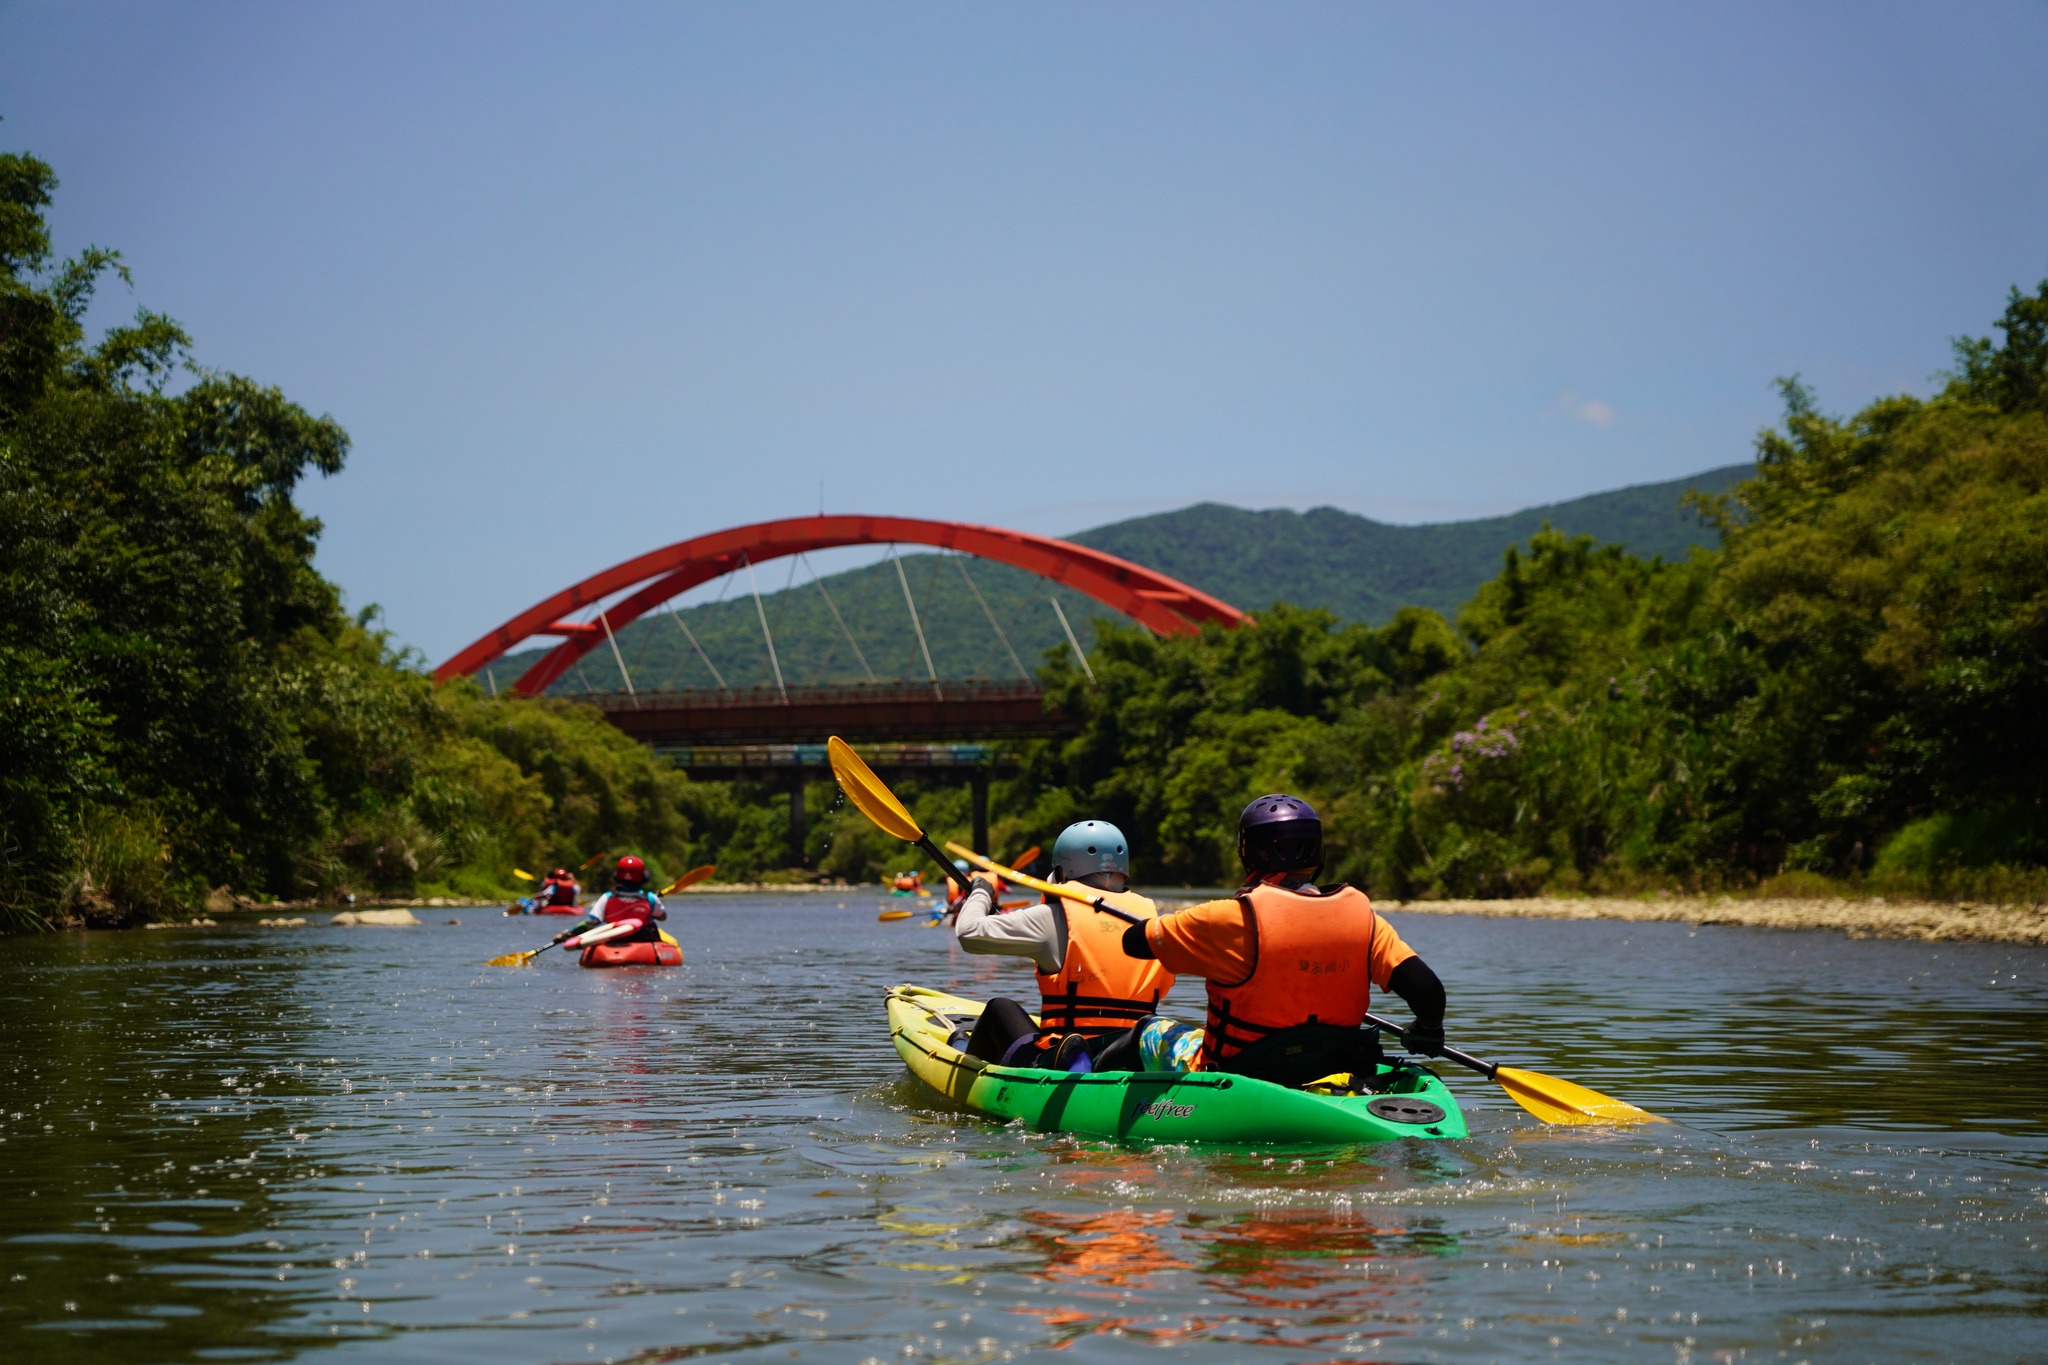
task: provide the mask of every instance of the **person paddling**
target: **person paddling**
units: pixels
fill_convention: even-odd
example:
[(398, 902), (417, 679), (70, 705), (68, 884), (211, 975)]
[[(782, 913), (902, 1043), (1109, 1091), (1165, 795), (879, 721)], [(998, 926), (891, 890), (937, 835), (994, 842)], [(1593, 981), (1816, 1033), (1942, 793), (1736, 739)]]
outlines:
[[(1176, 979), (1159, 961), (1137, 961), (1120, 951), (1121, 934), (1132, 916), (1150, 922), (1158, 913), (1153, 901), (1126, 889), (1129, 865), (1128, 843), (1115, 825), (1093, 819), (1068, 826), (1054, 843), (1052, 881), (1086, 895), (1081, 901), (1048, 896), (1045, 903), (1002, 914), (997, 907), (997, 887), (976, 876), (958, 911), (955, 936), (967, 952), (1030, 958), (1037, 970), (1041, 996), (1038, 1026), (1015, 999), (992, 998), (982, 1012), (965, 1050), (969, 1055), (1004, 1064), (1103, 1071), (1139, 1069), (1135, 1024), (1153, 1013)], [(1124, 914), (1110, 914), (1088, 903), (1098, 898)]]
[(550, 872), (537, 890), (534, 900), (537, 907), (564, 907), (573, 908), (577, 906), (581, 888), (574, 876), (564, 867), (557, 867)]
[(610, 941), (620, 943), (661, 941), (656, 922), (666, 918), (666, 911), (658, 894), (647, 887), (647, 871), (642, 858), (625, 854), (616, 864), (613, 888), (596, 899), (587, 910), (588, 919), (577, 927), (579, 931), (632, 920), (638, 928)]
[(1373, 987), (1391, 990), (1408, 1004), (1416, 1019), (1403, 1040), (1409, 1051), (1434, 1056), (1442, 1052), (1445, 991), (1440, 979), (1376, 912), (1364, 892), (1346, 885), (1317, 886), (1313, 880), (1322, 865), (1322, 823), (1313, 808), (1298, 798), (1278, 793), (1257, 798), (1240, 815), (1238, 849), (1248, 879), (1232, 898), (1200, 904), (1123, 930), (1121, 948), (1135, 961), (1157, 962), (1177, 974), (1205, 977), (1209, 1006), (1204, 1030), (1161, 1019), (1148, 1020), (1139, 1032), (1147, 1068), (1230, 1072), (1296, 1086), (1339, 1072), (1371, 1078), (1379, 1061), (1377, 1034), (1361, 1031)]

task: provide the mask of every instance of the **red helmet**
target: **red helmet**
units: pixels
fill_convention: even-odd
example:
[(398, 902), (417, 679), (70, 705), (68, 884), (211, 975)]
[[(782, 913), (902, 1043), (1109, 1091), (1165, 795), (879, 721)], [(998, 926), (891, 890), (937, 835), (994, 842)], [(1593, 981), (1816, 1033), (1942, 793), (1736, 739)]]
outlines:
[(562, 881), (566, 881), (570, 880), (570, 875), (566, 868), (559, 867), (552, 870), (548, 875), (548, 880)]
[(633, 855), (627, 855), (619, 858), (615, 871), (615, 882), (622, 886), (630, 885), (635, 886), (644, 884), (647, 879), (646, 867), (642, 859)]

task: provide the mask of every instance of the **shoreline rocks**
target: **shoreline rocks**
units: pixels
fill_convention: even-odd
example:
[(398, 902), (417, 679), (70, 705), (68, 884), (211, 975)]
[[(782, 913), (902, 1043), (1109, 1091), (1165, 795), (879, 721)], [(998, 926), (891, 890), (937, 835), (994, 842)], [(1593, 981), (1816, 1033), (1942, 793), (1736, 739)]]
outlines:
[(343, 911), (331, 917), (329, 924), (340, 927), (373, 926), (397, 927), (418, 926), (421, 922), (410, 909), (402, 908), (368, 909)]

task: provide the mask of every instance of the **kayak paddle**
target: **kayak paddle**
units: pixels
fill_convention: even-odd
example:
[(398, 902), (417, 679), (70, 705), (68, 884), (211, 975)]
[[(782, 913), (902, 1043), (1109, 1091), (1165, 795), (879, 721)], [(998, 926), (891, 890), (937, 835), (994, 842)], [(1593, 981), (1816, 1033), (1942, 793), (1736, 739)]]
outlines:
[(1067, 888), (1041, 880), (1003, 866), (957, 843), (949, 842), (946, 848), (974, 865), (1014, 885), (1090, 905), (1099, 910), (1133, 924), (1144, 923), (1143, 919), (1118, 909), (1099, 896), (1092, 898)]
[[(1623, 1123), (1665, 1120), (1638, 1107), (1568, 1081), (1535, 1072), (1490, 1063), (1452, 1047), (1444, 1047), (1441, 1055), (1495, 1081), (1518, 1104), (1545, 1122), (1567, 1124)], [(946, 847), (978, 867), (1024, 887), (1078, 901), (1088, 900), (1075, 892), (1009, 870), (955, 843)], [(1405, 1039), (1402, 1027), (1380, 1016), (1366, 1014), (1365, 1022)], [(1087, 903), (1135, 923), (1142, 922), (1098, 900)]]
[[(546, 950), (562, 944), (579, 934), (580, 925), (572, 926), (538, 949), (501, 955), (490, 960), (484, 965), (497, 966), (525, 966)], [(601, 942), (631, 931), (633, 926), (623, 922), (589, 930), (587, 935), (581, 942), (581, 946), (587, 946), (593, 942)]]
[(890, 789), (877, 777), (847, 742), (836, 735), (828, 737), (828, 758), (835, 777), (851, 802), (882, 831), (917, 846), (935, 861), (964, 894), (968, 888), (968, 880), (936, 846)]
[(594, 865), (609, 856), (605, 851), (594, 855), (581, 864), (578, 870), (579, 872), (586, 871)]
[(884, 910), (877, 914), (878, 921), (885, 922), (899, 921), (910, 918), (913, 912), (908, 910)]
[(707, 864), (693, 869), (681, 875), (658, 893), (664, 896), (703, 882), (715, 873), (717, 865)]
[(511, 869), (513, 875), (518, 878), (529, 882), (539, 880), (536, 876), (517, 867)]
[[(1493, 1080), (1523, 1108), (1545, 1122), (1561, 1124), (1601, 1124), (1667, 1121), (1645, 1110), (1566, 1080), (1527, 1070), (1490, 1063), (1448, 1045), (1442, 1049), (1442, 1056)], [(1405, 1030), (1390, 1020), (1368, 1013), (1365, 1022), (1405, 1040)]]

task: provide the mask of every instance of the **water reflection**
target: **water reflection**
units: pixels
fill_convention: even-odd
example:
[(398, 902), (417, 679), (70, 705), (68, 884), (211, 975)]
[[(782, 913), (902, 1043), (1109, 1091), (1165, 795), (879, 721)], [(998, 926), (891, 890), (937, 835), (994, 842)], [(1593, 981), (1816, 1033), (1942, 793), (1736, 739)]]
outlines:
[(409, 931), (221, 929), (0, 943), (0, 1006), (12, 1047), (0, 1123), (0, 1326), (35, 1359), (294, 1358), (333, 1344), (400, 1358), (995, 1360), (1038, 1349), (1109, 1358), (1144, 1340), (1196, 1360), (1813, 1357), (2021, 1358), (2042, 1335), (2039, 1249), (2048, 1239), (2048, 952), (1656, 926), (1436, 919), (1403, 924), (1451, 983), (1454, 1031), (1478, 1052), (1600, 1085), (1679, 1120), (1648, 1131), (1545, 1130), (1475, 1079), (1454, 1076), (1475, 1134), (1456, 1146), (1314, 1149), (1125, 1148), (995, 1126), (939, 1104), (902, 1074), (881, 1028), (881, 989), (903, 979), (985, 993), (1029, 991), (1029, 974), (953, 952), (947, 935), (875, 923), (873, 903), (692, 898), (679, 920), (690, 963), (670, 972), (586, 972), (564, 958), (512, 973), (478, 965), (519, 942), (519, 925), (487, 916)]

